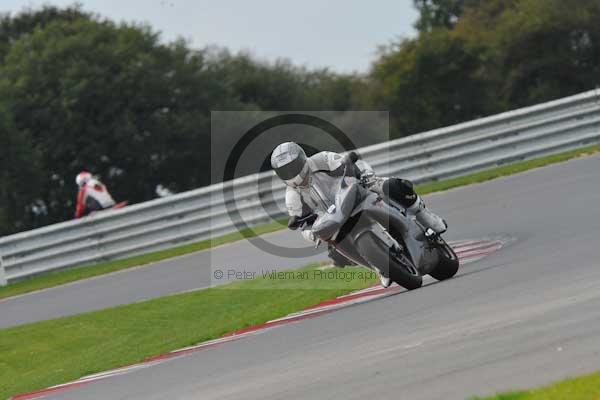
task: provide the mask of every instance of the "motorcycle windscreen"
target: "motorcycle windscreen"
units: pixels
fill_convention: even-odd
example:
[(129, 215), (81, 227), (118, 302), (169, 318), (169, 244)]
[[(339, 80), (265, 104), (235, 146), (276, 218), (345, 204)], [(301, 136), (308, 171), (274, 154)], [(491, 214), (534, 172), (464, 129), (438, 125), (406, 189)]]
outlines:
[(359, 187), (357, 183), (353, 183), (345, 187), (340, 190), (336, 197), (336, 210), (340, 212), (347, 219), (351, 215), (354, 208), (359, 201), (360, 196)]
[(359, 196), (358, 186), (356, 184), (352, 184), (339, 188), (335, 198), (335, 206), (330, 207), (327, 212), (322, 214), (314, 224), (312, 230), (318, 237), (324, 240), (329, 240), (336, 234), (347, 220), (351, 214)]

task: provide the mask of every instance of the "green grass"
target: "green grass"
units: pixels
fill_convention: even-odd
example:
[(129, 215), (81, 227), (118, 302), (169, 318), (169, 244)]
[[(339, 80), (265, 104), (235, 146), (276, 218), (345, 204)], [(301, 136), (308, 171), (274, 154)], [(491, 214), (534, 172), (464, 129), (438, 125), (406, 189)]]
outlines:
[[(209, 240), (121, 260), (108, 262), (38, 275), (26, 280), (13, 283), (5, 287), (0, 287), (0, 299), (55, 286), (120, 270), (150, 263), (202, 250), (219, 245), (229, 243), (253, 236), (284, 229), (286, 225), (284, 221), (277, 221), (269, 224), (257, 226), (240, 233), (234, 233)], [(514, 174), (579, 157), (600, 152), (600, 145), (595, 145), (567, 152), (512, 164), (460, 177), (437, 182), (433, 182), (417, 186), (416, 191), (422, 194), (442, 191), (457, 187), (486, 181), (500, 177)]]
[[(523, 399), (523, 392), (508, 392), (510, 393), (499, 394), (489, 398), (486, 398), (485, 400), (521, 400)], [(472, 400), (484, 400), (483, 398), (480, 398), (476, 397), (471, 399)]]
[(356, 279), (337, 279), (319, 274), (315, 264), (293, 272), (297, 275), (303, 273), (302, 279), (272, 279), (259, 277), (255, 280), (239, 281), (224, 286), (164, 297), (152, 300), (79, 315), (46, 321), (0, 330), (0, 399), (17, 394), (36, 390), (76, 379), (85, 375), (137, 362), (154, 355), (219, 337), (226, 333), (271, 320), (353, 291), (373, 285), (377, 280), (374, 273), (359, 267), (330, 270), (353, 273)]
[(471, 400), (600, 400), (600, 371), (593, 374), (565, 380), (545, 387), (526, 391), (506, 393), (484, 398), (476, 397)]

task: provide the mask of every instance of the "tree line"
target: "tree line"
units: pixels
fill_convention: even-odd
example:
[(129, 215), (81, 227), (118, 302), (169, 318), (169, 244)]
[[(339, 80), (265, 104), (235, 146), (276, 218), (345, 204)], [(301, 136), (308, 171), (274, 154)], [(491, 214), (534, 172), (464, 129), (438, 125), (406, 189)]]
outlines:
[(61, 8), (48, 6), (0, 16), (0, 235), (21, 231), (72, 218), (75, 195), (74, 175), (84, 168), (100, 175), (116, 198), (138, 202), (156, 198), (159, 185), (175, 193), (210, 184), (210, 110), (390, 110), (393, 137), (400, 137), (592, 89), (600, 79), (600, 2), (593, 0), (413, 0), (420, 16), (415, 25), (417, 36), (401, 38), (381, 47), (369, 72), (361, 74), (339, 74), (327, 69), (308, 70), (285, 60), (262, 62), (249, 55), (212, 47), (193, 49), (183, 39), (165, 44), (157, 31), (146, 25), (112, 22), (76, 6)]

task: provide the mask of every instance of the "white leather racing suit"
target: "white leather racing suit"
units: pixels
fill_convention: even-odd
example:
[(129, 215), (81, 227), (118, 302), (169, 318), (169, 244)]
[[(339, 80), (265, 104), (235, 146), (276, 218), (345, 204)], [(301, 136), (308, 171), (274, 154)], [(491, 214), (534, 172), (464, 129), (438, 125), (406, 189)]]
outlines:
[[(288, 213), (291, 217), (302, 217), (311, 213), (319, 207), (315, 202), (310, 193), (310, 177), (309, 182), (306, 186), (300, 187), (295, 187), (287, 186), (285, 200), (286, 206)], [(309, 168), (309, 176), (317, 172), (324, 172), (332, 175), (337, 174), (341, 175), (344, 171), (343, 158), (340, 154), (328, 151), (322, 151), (308, 158), (307, 161)], [(355, 163), (361, 173), (367, 173), (373, 171), (370, 165), (363, 160), (359, 160)], [(303, 228), (302, 233), (303, 237), (309, 241), (314, 241), (315, 239), (309, 226)]]

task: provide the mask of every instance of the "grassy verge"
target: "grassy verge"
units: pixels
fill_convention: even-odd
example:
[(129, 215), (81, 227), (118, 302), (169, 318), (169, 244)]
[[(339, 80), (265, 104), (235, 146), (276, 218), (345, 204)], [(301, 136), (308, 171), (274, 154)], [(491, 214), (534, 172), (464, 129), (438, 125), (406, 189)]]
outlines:
[[(0, 299), (26, 293), (112, 272), (146, 264), (206, 249), (218, 245), (237, 241), (241, 239), (279, 230), (286, 227), (282, 220), (266, 225), (257, 226), (242, 233), (234, 233), (213, 239), (126, 259), (44, 274), (0, 288)], [(441, 191), (457, 187), (486, 181), (496, 178), (509, 175), (587, 155), (600, 152), (600, 145), (594, 145), (572, 151), (516, 163), (456, 178), (419, 185), (416, 189), (420, 194), (424, 194)]]
[(115, 308), (0, 330), (0, 398), (31, 391), (72, 380), (88, 374), (136, 362), (151, 356), (218, 337), (229, 332), (271, 320), (353, 291), (373, 285), (376, 281), (375, 275), (364, 268), (346, 268), (343, 272), (353, 272), (354, 279), (338, 279), (320, 273), (315, 264), (293, 272), (302, 274), (301, 279), (278, 279), (260, 276), (253, 280), (239, 281), (219, 287), (165, 297)]
[(600, 371), (593, 374), (565, 380), (552, 385), (532, 390), (517, 392), (513, 392), (498, 394), (494, 396), (482, 398), (476, 397), (471, 400), (567, 400), (596, 400), (600, 399)]

